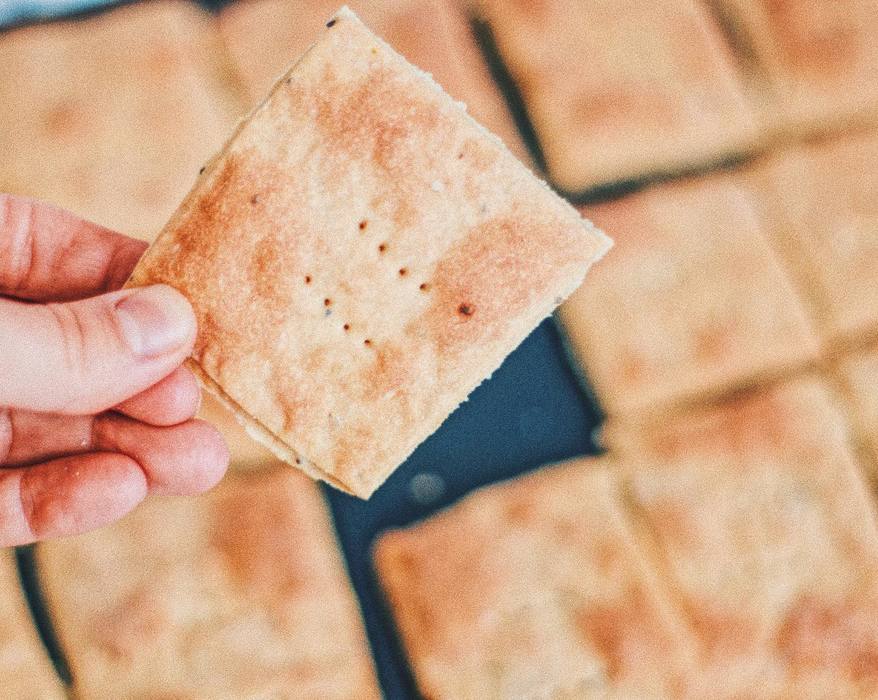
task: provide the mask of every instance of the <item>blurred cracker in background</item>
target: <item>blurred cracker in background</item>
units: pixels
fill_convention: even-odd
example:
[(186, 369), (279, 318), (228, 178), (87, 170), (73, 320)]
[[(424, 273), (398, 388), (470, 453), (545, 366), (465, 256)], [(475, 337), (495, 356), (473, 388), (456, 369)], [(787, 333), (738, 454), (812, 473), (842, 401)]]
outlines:
[(513, 481), (480, 489), (444, 512), (410, 528), (385, 533), (376, 543), (376, 566), (423, 695), (432, 698), (661, 698), (678, 696), (694, 658), (691, 638), (678, 620), (635, 543), (621, 506), (618, 481), (604, 459), (582, 459), (543, 469)]
[(657, 421), (653, 431), (638, 432), (621, 423), (607, 425), (607, 436), (614, 452), (620, 455), (628, 475), (628, 500), (653, 538), (661, 570), (700, 642), (703, 662), (694, 697), (827, 698), (875, 697), (878, 689), (878, 539), (874, 511), (865, 490), (844, 421), (824, 383), (804, 375), (787, 384), (764, 388), (691, 413), (675, 422)]
[(672, 405), (707, 398), (802, 365), (817, 357), (817, 340), (792, 285), (770, 247), (755, 195), (746, 176), (739, 173), (659, 185), (622, 199), (581, 209), (582, 214), (613, 233), (615, 247), (591, 272), (587, 282), (561, 306), (558, 315), (572, 353), (595, 388), (599, 400), (611, 416), (659, 412)]
[(865, 120), (873, 122), (878, 118), (878, 41), (875, 36), (878, 19), (878, 2), (872, 0), (707, 0), (737, 34), (737, 43), (747, 54), (742, 58), (749, 65), (751, 82), (759, 96), (766, 126), (773, 132), (804, 131), (825, 132)]
[(44, 543), (38, 547), (38, 558), (52, 618), (72, 669), (76, 696), (82, 700), (129, 697), (271, 697), (368, 698), (380, 698), (360, 616), (335, 539), (328, 511), (317, 487), (290, 468), (276, 463), (257, 475), (230, 474), (217, 488), (199, 499), (153, 498), (120, 522), (86, 535)]
[(578, 192), (597, 185), (704, 167), (749, 149), (758, 134), (755, 116), (745, 97), (731, 50), (709, 14), (695, 0), (670, 0), (660, 3), (631, 0), (547, 0), (540, 2), (506, 2), (502, 0), (473, 0), (492, 33), (501, 57), (521, 93), (538, 138), (551, 180), (567, 192)]
[(14, 29), (0, 34), (0, 179), (12, 192), (45, 199), (103, 225), (150, 240), (164, 224), (193, 183), (202, 164), (217, 151), (233, 127), (241, 109), (221, 53), (212, 17), (192, 3), (161, 0), (130, 5), (82, 19)]
[(873, 489), (878, 487), (878, 342), (858, 352), (842, 359), (835, 368), (836, 375), (841, 381), (842, 389), (847, 399), (849, 414), (865, 457), (870, 466), (869, 474)]
[(830, 353), (865, 337), (878, 335), (878, 131), (842, 135), (835, 139), (790, 146), (774, 153), (761, 169), (767, 188), (765, 200), (772, 209), (770, 231), (779, 254), (788, 264), (809, 304), (809, 310), (818, 323), (824, 345)]

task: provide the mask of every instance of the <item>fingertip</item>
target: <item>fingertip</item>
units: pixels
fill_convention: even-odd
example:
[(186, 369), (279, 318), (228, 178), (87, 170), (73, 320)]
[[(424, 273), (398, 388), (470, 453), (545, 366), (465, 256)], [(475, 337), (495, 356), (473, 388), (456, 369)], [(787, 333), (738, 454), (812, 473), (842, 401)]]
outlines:
[(192, 428), (198, 435), (198, 447), (191, 459), (191, 468), (186, 479), (187, 492), (179, 495), (194, 495), (206, 492), (213, 488), (221, 481), (227, 470), (230, 462), (230, 451), (220, 432), (210, 424), (200, 419), (194, 419), (192, 423)]
[(137, 395), (117, 405), (116, 410), (132, 418), (154, 426), (165, 427), (181, 424), (194, 417), (199, 409), (201, 401), (201, 390), (196, 378), (189, 368), (181, 366), (161, 381)]
[(104, 526), (122, 517), (132, 510), (146, 497), (148, 491), (146, 478), (138, 463), (122, 454), (99, 453), (58, 459), (22, 470), (20, 488), (23, 513), (34, 539), (39, 540), (79, 534)]
[(195, 419), (170, 427), (159, 427), (149, 426), (122, 416), (117, 415), (108, 417), (96, 423), (94, 448), (125, 454), (137, 462), (145, 473), (150, 493), (157, 495), (195, 495), (209, 490), (221, 479), (229, 464), (229, 451), (219, 432), (208, 423)]
[(135, 288), (122, 296), (115, 306), (117, 321), (127, 345), (135, 357), (141, 360), (150, 360), (173, 354), (189, 354), (195, 339), (197, 323), (193, 308), (187, 298), (171, 286), (164, 284), (153, 284), (148, 286)]

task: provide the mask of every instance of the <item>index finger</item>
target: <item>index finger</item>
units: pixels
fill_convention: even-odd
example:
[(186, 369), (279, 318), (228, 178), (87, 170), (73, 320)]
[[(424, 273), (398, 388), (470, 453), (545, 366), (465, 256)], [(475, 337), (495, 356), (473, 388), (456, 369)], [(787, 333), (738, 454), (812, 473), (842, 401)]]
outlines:
[(78, 299), (117, 289), (123, 285), (146, 248), (148, 244), (83, 220), (64, 210), (29, 198), (0, 193), (0, 295), (35, 301), (64, 301)]

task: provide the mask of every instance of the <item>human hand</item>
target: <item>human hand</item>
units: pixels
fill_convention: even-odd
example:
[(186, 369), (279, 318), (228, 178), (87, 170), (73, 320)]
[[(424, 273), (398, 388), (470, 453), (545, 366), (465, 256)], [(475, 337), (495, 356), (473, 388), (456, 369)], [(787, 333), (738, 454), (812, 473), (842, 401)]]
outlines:
[(187, 495), (206, 491), (220, 479), (228, 464), (228, 451), (216, 429), (194, 418), (200, 394), (194, 375), (181, 364), (193, 348), (196, 321), (186, 298), (164, 285), (120, 290), (147, 245), (81, 220), (64, 211), (24, 198), (0, 194), (0, 547), (87, 531), (115, 520), (134, 508), (147, 494)]

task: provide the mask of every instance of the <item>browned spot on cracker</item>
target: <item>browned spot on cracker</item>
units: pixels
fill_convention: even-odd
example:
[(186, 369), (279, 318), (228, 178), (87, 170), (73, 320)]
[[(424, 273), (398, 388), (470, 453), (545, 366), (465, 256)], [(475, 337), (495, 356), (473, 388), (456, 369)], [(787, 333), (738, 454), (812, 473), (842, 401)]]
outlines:
[(791, 667), (798, 670), (815, 669), (830, 669), (836, 673), (844, 674), (859, 681), (878, 680), (878, 629), (875, 625), (875, 615), (877, 611), (864, 605), (865, 597), (860, 601), (826, 601), (811, 595), (804, 595), (787, 611), (778, 630), (775, 641), (776, 646)]
[(603, 662), (608, 677), (612, 680), (616, 680), (624, 675), (627, 666), (635, 662), (639, 647), (649, 647), (659, 628), (645, 592), (640, 586), (632, 585), (618, 600), (579, 608), (575, 613), (576, 626), (583, 638), (594, 647)]
[(47, 134), (51, 137), (61, 139), (73, 138), (84, 133), (87, 129), (87, 122), (81, 109), (74, 100), (59, 101), (45, 113), (44, 127)]
[(431, 305), (423, 316), (413, 321), (412, 333), (433, 337), (440, 357), (454, 357), (462, 347), (490, 339), (504, 327), (504, 319), (513, 317), (536, 298), (542, 295), (556, 267), (567, 263), (561, 251), (567, 250), (562, 227), (546, 222), (530, 221), (525, 213), (510, 215), (489, 220), (474, 228), (442, 258), (433, 276)]
[(287, 538), (266, 536), (270, 532), (293, 532), (300, 527), (294, 511), (285, 499), (266, 498), (266, 494), (239, 489), (225, 497), (235, 502), (218, 503), (210, 531), (213, 545), (224, 558), (230, 573), (246, 591), (264, 601), (281, 600), (301, 590), (305, 582), (301, 558)]
[(804, 3), (799, 0), (766, 0), (765, 5), (781, 49), (788, 64), (795, 73), (803, 72), (817, 77), (828, 78), (843, 73), (844, 69), (855, 61), (860, 47), (860, 33), (855, 23), (831, 3)]

